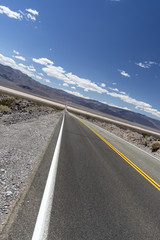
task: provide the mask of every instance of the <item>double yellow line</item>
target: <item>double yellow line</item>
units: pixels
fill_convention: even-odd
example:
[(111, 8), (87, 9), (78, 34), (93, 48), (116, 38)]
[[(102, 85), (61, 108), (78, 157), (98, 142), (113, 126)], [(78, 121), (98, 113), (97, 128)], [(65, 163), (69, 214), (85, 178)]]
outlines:
[(77, 119), (82, 123), (94, 133), (104, 142), (111, 148), (120, 156), (131, 166), (138, 172), (147, 180), (156, 188), (160, 191), (160, 185), (156, 182), (149, 176), (136, 165), (130, 160), (125, 156), (118, 150), (106, 140), (100, 135), (90, 127), (78, 118)]

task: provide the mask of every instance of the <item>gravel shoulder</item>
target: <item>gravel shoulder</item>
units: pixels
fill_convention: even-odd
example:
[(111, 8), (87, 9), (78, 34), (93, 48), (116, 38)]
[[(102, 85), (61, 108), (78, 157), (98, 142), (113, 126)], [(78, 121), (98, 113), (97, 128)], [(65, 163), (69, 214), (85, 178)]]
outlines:
[[(57, 124), (59, 120), (62, 115), (62, 111), (59, 111), (50, 107), (39, 105), (22, 99), (12, 98), (12, 104), (6, 111), (0, 113), (0, 231), (5, 224), (10, 213), (21, 192), (26, 186), (27, 181), (39, 162), (45, 150)], [(2, 98), (4, 99), (1, 94), (0, 103)], [(5, 100), (9, 97), (5, 95)]]

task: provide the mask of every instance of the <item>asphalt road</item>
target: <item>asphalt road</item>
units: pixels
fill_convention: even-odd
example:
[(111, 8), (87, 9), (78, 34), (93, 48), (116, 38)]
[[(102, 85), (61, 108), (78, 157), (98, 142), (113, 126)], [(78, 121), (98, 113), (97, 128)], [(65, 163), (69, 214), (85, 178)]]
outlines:
[(79, 240), (90, 239), (95, 240), (118, 239), (116, 240), (125, 239), (156, 239), (160, 239), (160, 206), (159, 202), (160, 194), (158, 190), (152, 185), (141, 175), (127, 163), (116, 153), (84, 125), (72, 117), (67, 115), (65, 121), (57, 178), (56, 186), (48, 239), (65, 240)]
[[(160, 192), (140, 174), (126, 162), (113, 150), (104, 142), (82, 123), (76, 119), (66, 114), (63, 132), (60, 155), (57, 174), (55, 190), (49, 230), (48, 240), (106, 240), (110, 239), (117, 240), (144, 240), (160, 240)], [(37, 204), (39, 204), (43, 193), (44, 184), (42, 178), (46, 179), (46, 173), (45, 161), (36, 176), (30, 191), (27, 195), (16, 220), (10, 231), (7, 239), (26, 240), (31, 239), (32, 234), (38, 209)], [(47, 157), (51, 158), (49, 152), (46, 156), (46, 161), (50, 162)], [(54, 146), (51, 143), (50, 149)], [(137, 153), (135, 147), (135, 157)], [(37, 193), (39, 196), (37, 200)]]

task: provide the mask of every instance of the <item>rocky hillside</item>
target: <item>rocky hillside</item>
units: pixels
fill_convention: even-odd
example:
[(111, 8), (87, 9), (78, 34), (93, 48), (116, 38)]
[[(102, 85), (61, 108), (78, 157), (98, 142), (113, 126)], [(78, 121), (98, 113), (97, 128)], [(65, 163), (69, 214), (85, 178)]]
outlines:
[(5, 94), (0, 94), (0, 123), (6, 125), (15, 124), (15, 123), (27, 121), (31, 119), (38, 119), (40, 116), (45, 115), (51, 114), (59, 112), (59, 109), (54, 107), (55, 108), (51, 107), (38, 103), (37, 103), (30, 101), (17, 97), (10, 96)]

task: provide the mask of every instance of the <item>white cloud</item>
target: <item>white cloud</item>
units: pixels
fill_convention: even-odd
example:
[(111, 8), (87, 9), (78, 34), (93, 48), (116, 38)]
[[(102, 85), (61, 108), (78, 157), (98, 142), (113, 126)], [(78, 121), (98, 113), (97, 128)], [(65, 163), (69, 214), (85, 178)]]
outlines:
[(112, 85), (117, 85), (117, 83), (112, 83)]
[(109, 87), (110, 90), (118, 92), (120, 91), (116, 88), (113, 88)]
[(36, 78), (40, 80), (42, 80), (42, 77), (41, 77), (37, 75), (36, 74)]
[(27, 66), (21, 63), (17, 65), (20, 65), (18, 66), (25, 68), (30, 71), (32, 72), (36, 72), (36, 68), (35, 70), (34, 66), (30, 65), (31, 66)]
[(21, 66), (19, 67), (27, 68), (27, 66), (21, 63), (17, 65)]
[(23, 11), (19, 10), (18, 11), (22, 16), (22, 18), (25, 14)]
[(33, 72), (31, 72), (27, 70), (25, 65), (21, 64), (20, 65), (15, 62), (12, 58), (6, 57), (4, 55), (0, 54), (0, 64), (1, 64), (12, 67), (12, 68), (17, 69), (21, 71), (25, 74), (26, 74), (31, 77), (35, 77), (34, 76)]
[(108, 87), (110, 88), (107, 88), (113, 91), (118, 92), (121, 94), (126, 95), (126, 92), (122, 91), (119, 91), (119, 89), (115, 88)]
[(34, 16), (29, 13), (26, 15), (27, 19), (34, 21), (36, 21), (36, 17)]
[(5, 6), (0, 5), (0, 14), (4, 14), (8, 16), (10, 18), (16, 19), (19, 20), (25, 19), (27, 20), (36, 21), (36, 17), (34, 17), (39, 15), (38, 11), (31, 9), (26, 9), (26, 12), (20, 11), (22, 10), (18, 10), (18, 12), (12, 11), (12, 10)]
[(77, 88), (73, 86), (71, 88), (75, 90)]
[(48, 79), (43, 79), (43, 81), (47, 82), (45, 83), (49, 83), (52, 82)]
[[(122, 109), (128, 110), (128, 111), (131, 111), (132, 110), (126, 107), (124, 107)], [(121, 108), (121, 107), (120, 107)]]
[[(40, 15), (39, 14), (38, 11), (30, 9), (26, 9), (25, 12), (24, 12), (20, 10), (18, 11), (20, 12), (23, 17), (24, 15), (24, 17), (27, 21), (31, 20), (32, 21), (36, 21), (36, 16)], [(35, 28), (37, 28), (36, 26)]]
[(78, 87), (83, 88), (85, 92), (86, 91), (92, 91), (100, 93), (105, 93), (106, 91), (106, 90), (100, 87), (96, 84), (87, 79), (81, 78), (77, 76), (72, 74), (73, 73), (66, 73), (66, 72), (62, 67), (58, 67), (51, 65), (48, 66), (42, 69), (48, 76), (56, 78), (63, 81), (68, 84), (75, 85)]
[(13, 53), (17, 55), (19, 55), (19, 52), (15, 50), (13, 50)]
[(100, 87), (95, 83), (94, 83), (87, 79), (81, 78), (75, 75), (70, 72), (71, 73), (66, 73), (66, 72), (62, 67), (58, 66), (59, 67), (53, 66), (54, 62), (46, 58), (38, 58), (40, 59), (33, 58), (32, 60), (37, 63), (47, 66), (41, 69), (48, 75), (48, 76), (56, 78), (63, 81), (68, 84), (75, 85), (79, 87), (84, 89), (84, 91), (94, 91), (100, 93), (105, 93), (106, 91), (106, 90)]
[(46, 58), (42, 58), (36, 59), (37, 58), (32, 58), (33, 61), (42, 65), (48, 66), (49, 65), (53, 65), (54, 63), (54, 62)]
[(106, 101), (102, 101), (96, 100), (104, 104), (109, 105)]
[(126, 95), (126, 92), (122, 91), (120, 91), (121, 94)]
[(134, 63), (137, 65), (142, 68), (148, 68), (150, 67), (146, 64), (139, 62), (141, 63)]
[(35, 76), (38, 80), (42, 80), (47, 83), (51, 83), (52, 82), (48, 79), (45, 79), (38, 75), (35, 75)]
[(110, 106), (115, 107), (121, 109), (132, 111), (128, 108), (126, 107), (121, 107), (117, 105), (113, 104), (107, 104)]
[(25, 57), (19, 56), (13, 56), (13, 57), (18, 59), (22, 61), (26, 61)]
[(31, 66), (28, 66), (28, 70), (33, 72), (37, 71), (36, 70), (33, 65), (29, 65)]
[(0, 55), (0, 62), (1, 64), (11, 66), (11, 67), (16, 65), (15, 61), (11, 58), (6, 57), (1, 54)]
[(69, 84), (74, 84), (74, 82), (69, 82), (69, 80), (65, 75), (65, 70), (61, 67), (56, 67), (52, 65), (49, 65), (41, 69), (48, 75), (48, 76), (53, 77), (68, 83)]
[(137, 100), (127, 95), (122, 94), (118, 93), (112, 92), (107, 91), (107, 95), (118, 98), (127, 103), (134, 105), (136, 109), (138, 109), (151, 114), (155, 116), (160, 117), (160, 112), (157, 110), (153, 108), (152, 107), (151, 105), (142, 101)]
[(142, 109), (144, 108), (140, 109), (141, 110), (142, 110), (156, 116), (160, 118), (160, 111), (156, 110), (158, 109), (148, 108)]
[(41, 76), (44, 76), (43, 73), (37, 73)]
[(153, 61), (146, 62), (145, 60), (145, 63), (147, 63), (151, 65), (156, 65), (159, 64)]
[(94, 83), (87, 79), (78, 77), (79, 76), (74, 75), (71, 73), (67, 73), (66, 76), (68, 77), (69, 81), (73, 82), (76, 86), (85, 89), (83, 90), (87, 92), (90, 91), (101, 93), (105, 93), (106, 91), (106, 90), (100, 87), (95, 83)]
[(109, 0), (112, 2), (120, 2), (120, 0)]
[(152, 65), (157, 65), (157, 63), (153, 61), (144, 61), (146, 62), (141, 63), (143, 62), (135, 63), (135, 64), (140, 67), (143, 68), (149, 69)]
[(13, 11), (8, 8), (8, 7), (0, 5), (0, 14), (5, 14), (10, 18), (17, 19), (18, 20), (22, 20), (23, 17), (20, 13), (16, 12)]
[(137, 101), (137, 100), (130, 97), (130, 96), (118, 93), (112, 92), (107, 92), (107, 94), (113, 97), (119, 98), (123, 101), (134, 105), (142, 108), (143, 106), (143, 108), (147, 107), (151, 107), (152, 106), (148, 104), (141, 101)]
[(105, 83), (101, 83), (101, 87), (106, 87), (106, 84)]
[(27, 9), (25, 10), (33, 15), (39, 15), (39, 12), (36, 10), (31, 9)]
[[(151, 105), (142, 101), (139, 101), (129, 96), (124, 92), (117, 92), (120, 91), (116, 88), (112, 88), (110, 89), (116, 92), (110, 92), (107, 90), (100, 87), (95, 83), (94, 83), (87, 79), (81, 78), (71, 73), (66, 73), (66, 72), (62, 67), (58, 67), (51, 65), (49, 65), (45, 62), (47, 61), (39, 61), (42, 63), (39, 63), (47, 66), (41, 69), (48, 75), (48, 76), (56, 78), (61, 80), (64, 81), (64, 85), (66, 83), (69, 85), (76, 85), (71, 87), (74, 88), (75, 88), (75, 86), (79, 87), (83, 89), (87, 92), (88, 91), (92, 91), (100, 93), (105, 93), (110, 96), (118, 98), (124, 102), (134, 105), (136, 109), (142, 110), (155, 116), (160, 117), (160, 112), (152, 107)], [(82, 94), (76, 91), (74, 91), (64, 90), (69, 93), (80, 97), (84, 97)], [(127, 108), (126, 108), (124, 109), (131, 110)], [(117, 84), (112, 84), (115, 85)]]
[(126, 77), (130, 77), (130, 75), (123, 70), (117, 70), (121, 73), (120, 74)]
[(67, 83), (63, 83), (63, 86), (68, 87), (69, 85)]
[(90, 98), (86, 97), (80, 93), (75, 91), (72, 91), (64, 89), (62, 90), (70, 94), (74, 95), (78, 97), (82, 97), (83, 98), (88, 99)]

